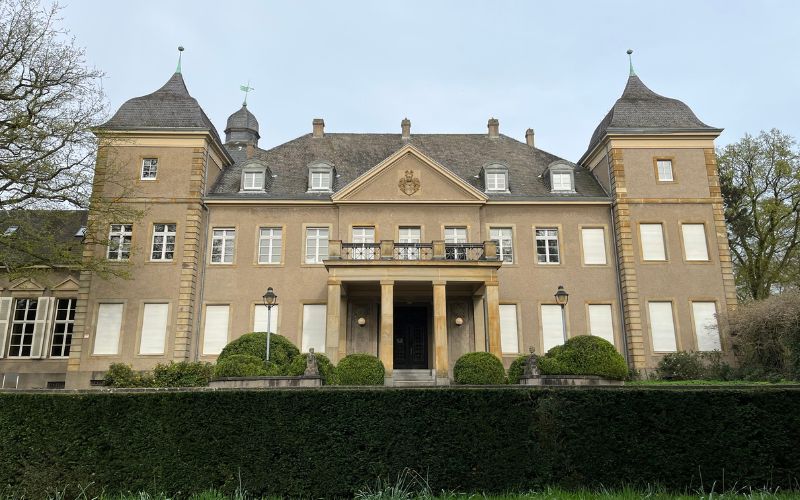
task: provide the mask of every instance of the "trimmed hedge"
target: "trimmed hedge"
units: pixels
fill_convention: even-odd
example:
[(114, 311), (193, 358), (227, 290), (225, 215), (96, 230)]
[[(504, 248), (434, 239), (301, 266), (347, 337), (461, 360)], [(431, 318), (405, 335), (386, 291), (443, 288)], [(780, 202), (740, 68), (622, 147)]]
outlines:
[(542, 374), (551, 375), (592, 375), (621, 380), (628, 376), (629, 371), (624, 358), (611, 343), (597, 336), (582, 335), (568, 339), (564, 344), (551, 348), (544, 356), (539, 358), (538, 365)]
[(520, 355), (513, 361), (509, 367), (507, 374), (507, 383), (512, 384), (519, 384), (520, 380), (524, 374), (525, 366), (530, 356), (531, 355)]
[[(330, 360), (325, 354), (315, 353), (319, 370), (323, 383), (329, 385), (336, 383), (336, 369)], [(289, 367), (288, 375), (295, 376), (300, 376), (304, 374), (307, 366), (307, 359), (310, 353), (304, 353), (295, 357)]]
[(156, 387), (186, 387), (207, 386), (212, 378), (214, 373), (214, 365), (203, 362), (192, 362), (183, 361), (179, 362), (171, 362), (168, 364), (157, 364), (153, 371), (153, 385)]
[(493, 354), (486, 352), (473, 352), (462, 355), (456, 362), (453, 368), (453, 376), (455, 384), (486, 385), (492, 385), (503, 384), (506, 382), (505, 371), (501, 361)]
[(372, 355), (360, 353), (356, 353), (348, 355), (341, 359), (336, 367), (336, 383), (340, 385), (366, 385), (381, 386), (384, 384), (385, 368), (380, 359)]
[(86, 488), (85, 496), (128, 491), (162, 492), (181, 498), (212, 487), (231, 494), (239, 484), (252, 494), (291, 497), (351, 497), (359, 488), (374, 484), (377, 478), (396, 478), (406, 466), (425, 475), (432, 491), (477, 491), (493, 493), (539, 489), (545, 486), (605, 488), (659, 484), (678, 492), (727, 488), (797, 488), (800, 470), (800, 390), (790, 388), (718, 390), (631, 388), (581, 389), (506, 388), (228, 391), (64, 394), (0, 393), (0, 482), (8, 491), (27, 498), (45, 498), (47, 492), (68, 487), (65, 497), (77, 496), (79, 486)]
[[(269, 374), (265, 366), (264, 359), (254, 356), (246, 354), (231, 354), (215, 366), (214, 374), (215, 378), (235, 377), (243, 377), (264, 376)], [(276, 367), (273, 371), (277, 371)]]
[[(250, 332), (242, 335), (225, 346), (217, 359), (217, 363), (224, 361), (228, 356), (239, 354), (244, 354), (257, 357), (264, 361), (265, 357), (266, 343), (267, 332)], [(270, 364), (277, 366), (278, 372), (274, 375), (286, 375), (294, 358), (300, 354), (299, 349), (290, 341), (286, 337), (276, 334), (271, 334), (270, 339)]]

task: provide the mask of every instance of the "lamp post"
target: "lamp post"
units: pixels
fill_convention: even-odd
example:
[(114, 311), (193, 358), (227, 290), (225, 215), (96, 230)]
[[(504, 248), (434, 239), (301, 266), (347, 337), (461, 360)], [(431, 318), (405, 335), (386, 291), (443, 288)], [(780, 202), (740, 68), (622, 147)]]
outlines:
[(277, 303), (277, 296), (272, 287), (268, 287), (267, 291), (262, 297), (264, 305), (268, 311), (266, 350), (265, 365), (269, 366), (270, 350), (271, 326), (271, 310)]
[(567, 340), (567, 335), (566, 320), (565, 307), (568, 303), (569, 295), (565, 290), (563, 285), (559, 285), (557, 291), (554, 295), (557, 303), (561, 308), (562, 318), (562, 325), (564, 342), (568, 341)]

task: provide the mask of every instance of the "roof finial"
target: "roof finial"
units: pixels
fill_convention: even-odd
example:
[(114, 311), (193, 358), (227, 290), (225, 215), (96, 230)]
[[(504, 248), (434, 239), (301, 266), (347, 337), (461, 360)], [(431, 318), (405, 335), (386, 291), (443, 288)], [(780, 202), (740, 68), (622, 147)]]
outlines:
[(244, 92), (245, 92), (245, 98), (244, 96), (243, 106), (247, 106), (247, 98), (249, 91), (255, 90), (255, 89), (249, 86), (249, 79), (247, 85), (240, 85), (240, 90)]
[(181, 64), (182, 52), (184, 51), (184, 47), (179, 45), (178, 49), (179, 53), (179, 57), (176, 70), (175, 73), (177, 74), (181, 74)]
[(636, 76), (632, 63), (632, 56), (633, 50), (628, 48), (627, 53), (629, 57), (629, 63), (630, 71), (629, 75), (632, 76)]

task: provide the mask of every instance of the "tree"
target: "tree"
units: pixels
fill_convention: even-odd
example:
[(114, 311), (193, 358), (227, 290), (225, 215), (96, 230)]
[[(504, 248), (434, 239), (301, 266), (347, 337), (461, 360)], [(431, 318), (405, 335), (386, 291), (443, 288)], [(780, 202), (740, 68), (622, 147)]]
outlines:
[[(103, 273), (124, 274), (124, 268), (108, 266), (99, 259), (84, 259), (74, 241), (65, 241), (48, 228), (58, 225), (56, 210), (87, 209), (90, 202), (97, 143), (91, 129), (105, 117), (105, 104), (100, 83), (101, 71), (87, 67), (84, 52), (60, 25), (58, 4), (43, 8), (35, 0), (0, 0), (0, 217), (20, 227), (14, 238), (0, 238), (0, 265), (10, 272), (25, 274), (32, 269), (51, 269), (56, 267), (87, 268)], [(108, 245), (98, 222), (108, 217), (135, 217), (111, 200), (92, 200), (92, 217), (84, 239), (84, 245)]]
[(742, 299), (762, 299), (797, 282), (797, 271), (794, 267), (800, 259), (800, 154), (795, 139), (775, 129), (754, 136), (746, 135), (737, 142), (718, 149), (717, 156), (729, 239), (739, 292)]

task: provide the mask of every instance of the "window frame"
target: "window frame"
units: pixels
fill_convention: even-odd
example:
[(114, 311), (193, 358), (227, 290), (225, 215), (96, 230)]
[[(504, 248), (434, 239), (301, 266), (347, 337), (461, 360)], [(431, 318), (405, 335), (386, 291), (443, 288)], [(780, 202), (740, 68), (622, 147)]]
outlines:
[[(562, 161), (558, 161), (548, 166), (547, 173), (550, 186), (550, 192), (554, 194), (572, 194), (576, 193), (575, 178), (575, 167)], [(556, 189), (555, 178), (556, 175), (569, 175), (569, 189)]]
[[(307, 192), (317, 192), (319, 193), (332, 192), (335, 176), (335, 169), (333, 165), (326, 162), (317, 162), (308, 166), (307, 179), (308, 184), (307, 187)], [(314, 187), (314, 174), (328, 174), (328, 187)]]
[[(656, 264), (666, 263), (670, 260), (669, 255), (666, 229), (664, 222), (658, 222), (640, 221), (638, 224), (638, 241), (640, 261), (641, 263)], [(645, 255), (645, 250), (644, 239), (642, 236), (642, 226), (648, 226), (651, 225), (657, 225), (661, 227), (661, 240), (664, 258), (662, 259), (648, 259)]]
[[(106, 259), (110, 261), (124, 262), (129, 261), (132, 249), (132, 242), (133, 224), (121, 223), (113, 223), (109, 225), (109, 233), (108, 244), (106, 254)], [(118, 253), (116, 257), (112, 258), (112, 252)], [(118, 225), (121, 229), (116, 231), (113, 229)], [(127, 242), (127, 255), (124, 255), (126, 251), (125, 248)], [(119, 241), (115, 243), (115, 238), (119, 238)]]
[[(48, 357), (55, 359), (68, 359), (74, 331), (75, 316), (75, 312), (77, 304), (77, 298), (71, 297), (56, 297), (52, 322), (52, 331), (50, 337), (50, 343), (48, 351)], [(71, 307), (68, 303), (66, 319), (58, 319), (58, 312), (61, 310), (60, 305), (61, 301), (66, 301), (71, 302)], [(60, 355), (54, 355), (53, 351), (56, 347), (56, 335), (63, 335), (63, 340), (61, 343)], [(57, 325), (64, 325), (64, 332), (60, 333), (56, 332)], [(69, 336), (69, 341), (66, 340)], [(66, 349), (66, 354), (63, 353)]]
[[(140, 181), (153, 181), (157, 180), (159, 157), (142, 157), (142, 161), (140, 171)], [(152, 176), (145, 176), (146, 170), (147, 167), (152, 168), (154, 167), (154, 172), (153, 170)], [(154, 162), (154, 164), (147, 165), (147, 162)]]
[[(542, 225), (540, 226), (534, 226), (533, 230), (534, 250), (534, 261), (536, 265), (549, 266), (557, 266), (563, 264), (563, 243), (560, 235), (564, 234), (560, 225)], [(540, 231), (551, 231), (556, 230), (556, 247), (558, 258), (557, 262), (546, 261), (544, 262), (540, 262), (539, 257), (539, 243), (540, 239), (538, 233)], [(549, 255), (549, 245), (545, 244), (546, 255)], [(544, 241), (548, 241), (553, 238), (543, 238)]]
[[(423, 229), (421, 225), (398, 225), (397, 230), (396, 243), (421, 244), (423, 236)], [(420, 252), (419, 248), (400, 248), (400, 255), (403, 260), (420, 260)], [(416, 241), (407, 241), (413, 238), (411, 238), (402, 234), (405, 229), (407, 231), (416, 229), (417, 233)]]
[[(234, 226), (220, 226), (211, 228), (211, 239), (209, 247), (209, 262), (213, 265), (233, 265), (236, 260), (236, 238), (237, 228)], [(214, 242), (218, 239), (222, 240), (221, 253), (221, 260), (218, 261), (214, 261)], [(225, 254), (226, 244), (228, 241), (232, 241), (231, 258), (230, 262), (225, 262)], [(216, 231), (230, 231), (234, 234), (229, 238), (224, 232), (219, 238), (215, 234)]]
[[(515, 232), (514, 227), (510, 225), (490, 225), (488, 228), (488, 239), (491, 240), (496, 241), (497, 247), (497, 253), (498, 259), (505, 265), (511, 265), (516, 264), (516, 257), (514, 248)], [(503, 240), (491, 237), (494, 230), (502, 231), (506, 230), (510, 233), (507, 239), (510, 242), (508, 252), (511, 260), (505, 260), (506, 250)]]
[[(673, 157), (654, 157), (653, 160), (654, 172), (656, 183), (663, 184), (671, 184), (676, 182), (675, 175), (675, 163)], [(670, 165), (670, 179), (662, 179), (660, 173), (659, 162), (666, 162), (668, 161)]]
[[(510, 193), (508, 168), (504, 165), (500, 164), (490, 164), (483, 168), (484, 191), (488, 193)], [(497, 187), (491, 188), (489, 180), (491, 176), (496, 176), (494, 175), (501, 176), (498, 178), (502, 178), (503, 185), (502, 189)]]
[[(676, 302), (673, 298), (666, 298), (655, 297), (646, 299), (647, 328), (649, 339), (649, 343), (652, 353), (657, 354), (673, 353), (683, 350), (681, 339)], [(669, 303), (671, 308), (672, 320), (673, 334), (675, 342), (675, 350), (656, 350), (655, 345), (655, 340), (653, 334), (653, 329), (651, 312), (650, 307), (650, 303)]]
[[(284, 255), (283, 249), (285, 238), (285, 230), (283, 226), (275, 225), (261, 225), (257, 227), (256, 236), (256, 244), (257, 246), (255, 254), (256, 259), (255, 263), (258, 265), (277, 266), (282, 264)], [(269, 257), (268, 261), (262, 260), (262, 241), (268, 241)], [(278, 257), (277, 261), (272, 261), (275, 246), (273, 243), (276, 239), (279, 240), (278, 251)], [(265, 238), (262, 233), (266, 230), (272, 231), (269, 237)], [(277, 229), (279, 233), (277, 239), (274, 233)]]
[[(151, 246), (149, 256), (149, 262), (174, 262), (174, 257), (176, 252), (177, 242), (177, 223), (163, 223), (153, 222), (152, 227)], [(156, 243), (155, 240), (158, 235), (164, 238), (161, 244), (162, 248), (160, 252), (161, 258), (154, 258), (153, 256), (156, 251), (155, 248)], [(166, 258), (167, 251), (166, 249), (169, 244), (169, 237), (172, 236), (172, 258)], [(164, 231), (158, 232), (155, 227), (160, 225), (164, 226)], [(174, 231), (171, 232), (168, 230), (169, 226), (174, 226)]]
[[(680, 228), (680, 233), (683, 261), (689, 264), (705, 264), (711, 262), (711, 254), (709, 246), (709, 240), (705, 222), (681, 221), (679, 222)], [(689, 259), (687, 254), (686, 237), (684, 230), (684, 226), (702, 226), (702, 233), (704, 241), (706, 257), (705, 259)]]
[[(262, 192), (266, 190), (266, 168), (262, 167), (247, 166), (242, 170), (240, 192)], [(260, 175), (261, 179), (260, 186), (252, 187), (248, 187), (247, 182), (247, 176), (252, 174), (253, 175)]]
[[(587, 267), (606, 267), (610, 265), (609, 256), (610, 252), (608, 247), (609, 243), (609, 239), (607, 236), (609, 232), (607, 226), (603, 225), (579, 225), (579, 231), (581, 260), (582, 266)], [(601, 230), (603, 235), (603, 247), (605, 262), (603, 263), (586, 263), (586, 246), (584, 242), (584, 230)]]
[[(33, 356), (33, 344), (35, 335), (36, 319), (38, 312), (38, 298), (32, 297), (15, 297), (8, 324), (8, 336), (9, 338), (6, 353), (7, 359), (31, 359)], [(24, 316), (22, 320), (17, 320), (17, 312), (20, 301), (25, 301)], [(16, 355), (12, 354), (12, 349), (15, 347), (14, 340), (15, 335), (19, 337), (19, 342), (16, 346), (19, 352)], [(21, 325), (21, 332), (15, 333), (15, 326)], [(21, 354), (27, 346), (29, 354)], [(26, 327), (30, 327), (29, 333)], [(28, 317), (32, 314), (32, 318)]]
[[(318, 224), (308, 224), (303, 227), (304, 240), (303, 241), (303, 264), (307, 266), (320, 266), (324, 264), (324, 260), (328, 259), (330, 246), (331, 229), (330, 225)], [(314, 237), (315, 242), (316, 241), (314, 254), (315, 260), (311, 261), (308, 260), (308, 252), (309, 232), (313, 230), (317, 231), (317, 233)], [(327, 251), (325, 254), (324, 258), (322, 258), (319, 241), (321, 241), (319, 232), (324, 229), (327, 233)]]

